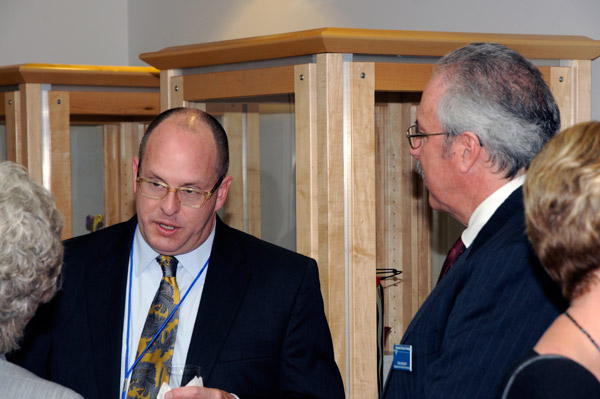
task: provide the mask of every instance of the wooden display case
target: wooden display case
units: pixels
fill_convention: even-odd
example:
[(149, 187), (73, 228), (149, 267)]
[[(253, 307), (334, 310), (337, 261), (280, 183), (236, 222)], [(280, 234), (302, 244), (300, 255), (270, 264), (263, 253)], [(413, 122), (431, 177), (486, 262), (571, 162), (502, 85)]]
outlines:
[(65, 217), (64, 238), (71, 237), (71, 170), (70, 127), (77, 124), (100, 125), (104, 127), (104, 156), (105, 226), (130, 218), (135, 211), (132, 187), (131, 160), (137, 153), (138, 145), (146, 123), (159, 113), (159, 72), (152, 67), (132, 67), (38, 64), (23, 64), (0, 67), (0, 91), (5, 99), (0, 104), (0, 114), (5, 119), (7, 159), (25, 165), (33, 178), (51, 190), (56, 198), (58, 207)]
[(296, 250), (317, 259), (327, 315), (333, 336), (336, 358), (343, 376), (348, 398), (377, 398), (376, 268), (394, 268), (402, 270), (401, 276), (385, 280), (385, 324), (392, 328), (387, 348), (398, 341), (407, 325), (432, 288), (434, 255), (436, 251), (443, 255), (455, 237), (444, 238), (445, 216), (431, 211), (422, 182), (414, 173), (404, 132), (413, 122), (422, 91), (438, 58), (454, 49), (471, 42), (490, 41), (501, 43), (518, 51), (538, 65), (559, 103), (564, 127), (590, 118), (591, 61), (600, 55), (600, 41), (578, 36), (519, 35), (324, 28), (284, 34), (172, 47), (140, 55), (141, 59), (160, 70), (161, 109), (184, 105), (202, 108), (221, 117), (231, 141), (233, 186), (226, 207), (226, 222), (260, 236), (263, 213), (272, 211), (261, 207), (261, 186), (267, 184), (261, 177), (261, 162), (267, 154), (260, 154), (261, 118), (265, 104), (289, 103), (293, 110), (295, 151), (289, 161), (295, 168), (295, 222)]

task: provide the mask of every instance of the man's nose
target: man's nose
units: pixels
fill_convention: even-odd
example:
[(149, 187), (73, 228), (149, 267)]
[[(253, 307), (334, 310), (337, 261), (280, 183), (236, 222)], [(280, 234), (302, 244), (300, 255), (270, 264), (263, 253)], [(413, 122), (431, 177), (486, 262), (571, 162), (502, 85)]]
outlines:
[(161, 208), (166, 215), (171, 215), (179, 211), (181, 205), (177, 196), (176, 190), (170, 189), (166, 196), (161, 199)]

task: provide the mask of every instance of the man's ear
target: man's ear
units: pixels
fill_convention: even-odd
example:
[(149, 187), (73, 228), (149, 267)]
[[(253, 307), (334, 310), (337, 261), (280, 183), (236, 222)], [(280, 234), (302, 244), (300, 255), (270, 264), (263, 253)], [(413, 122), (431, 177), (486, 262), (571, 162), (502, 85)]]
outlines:
[(457, 139), (459, 145), (458, 152), (460, 159), (460, 170), (464, 173), (468, 172), (476, 163), (481, 155), (483, 149), (479, 138), (474, 132), (466, 131), (461, 134)]
[(225, 176), (219, 187), (215, 192), (216, 198), (215, 211), (218, 211), (224, 205), (227, 198), (229, 187), (233, 180), (233, 176)]

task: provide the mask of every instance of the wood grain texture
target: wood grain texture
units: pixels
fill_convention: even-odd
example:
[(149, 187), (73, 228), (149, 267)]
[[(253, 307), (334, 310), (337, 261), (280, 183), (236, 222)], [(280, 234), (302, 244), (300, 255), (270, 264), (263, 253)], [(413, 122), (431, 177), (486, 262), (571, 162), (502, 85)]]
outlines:
[(375, 162), (374, 92), (375, 76), (373, 63), (353, 63), (349, 67), (350, 92), (346, 94), (351, 96), (351, 115), (350, 131), (346, 132), (347, 137), (346, 162), (350, 163), (346, 180), (346, 194), (350, 205), (347, 217), (349, 224), (348, 254), (349, 258), (349, 305), (350, 323), (348, 332), (350, 340), (350, 380), (348, 386), (349, 395), (354, 398), (377, 398), (377, 371), (376, 299), (376, 211)]
[(552, 93), (559, 108), (561, 121), (561, 129), (572, 125), (575, 119), (574, 116), (574, 104), (572, 101), (572, 89), (571, 68), (567, 67), (552, 67), (550, 73), (549, 85), (552, 91)]
[[(317, 80), (315, 64), (304, 64), (295, 66), (295, 134), (296, 156), (296, 250), (300, 253), (315, 258), (319, 264), (318, 253), (319, 238), (318, 233), (318, 183), (317, 144)], [(327, 299), (328, 277), (326, 272), (320, 275), (323, 294), (325, 301), (325, 308), (328, 309)]]
[(277, 67), (235, 71), (187, 75), (183, 76), (183, 85), (185, 88), (185, 95), (183, 96), (186, 101), (198, 101), (214, 99), (221, 99), (241, 97), (249, 97), (263, 95), (290, 94), (294, 92), (294, 66), (286, 66), (284, 67)]
[(343, 147), (344, 115), (343, 58), (341, 54), (323, 54), (317, 56), (317, 148), (318, 186), (318, 214), (319, 260), (320, 274), (326, 273), (327, 287), (323, 289), (328, 304), (326, 310), (332, 335), (336, 361), (342, 374), (347, 393), (351, 388), (348, 373), (347, 351), (346, 280), (345, 226), (344, 201), (344, 170)]
[(42, 90), (40, 84), (34, 84), (28, 83), (20, 85), (21, 101), (21, 127), (19, 142), (23, 143), (24, 154), (23, 163), (27, 168), (31, 178), (41, 184), (44, 184), (43, 175), (43, 141), (42, 134), (43, 130), (42, 121), (43, 116), (42, 105)]
[(573, 89), (571, 102), (572, 106), (572, 123), (578, 123), (590, 120), (591, 116), (591, 60), (573, 60), (569, 62), (571, 70), (571, 85)]
[(70, 238), (72, 234), (71, 156), (69, 112), (69, 96), (68, 92), (49, 91), (48, 94), (49, 127), (48, 136), (44, 139), (45, 146), (49, 147), (46, 155), (50, 157), (48, 164), (50, 169), (43, 173), (49, 173), (50, 190), (55, 196), (57, 208), (60, 210), (64, 218), (64, 225), (62, 233), (62, 239)]
[[(243, 153), (244, 149), (243, 137), (242, 104), (223, 104), (224, 112), (222, 112), (222, 125), (227, 133), (229, 142), (230, 159), (229, 174), (234, 178), (229, 188), (227, 200), (223, 208), (223, 218), (225, 222), (231, 226), (240, 230), (244, 230), (245, 218), (244, 189)], [(214, 110), (209, 107), (209, 112), (213, 114)]]
[(258, 104), (245, 104), (242, 110), (243, 114), (242, 117), (246, 119), (245, 126), (246, 131), (245, 138), (246, 143), (245, 148), (246, 155), (245, 172), (246, 176), (245, 183), (245, 189), (246, 193), (245, 200), (245, 205), (247, 217), (246, 230), (248, 233), (258, 237), (262, 237), (262, 224), (261, 185), (261, 164), (260, 160), (261, 156), (260, 147), (260, 117)]
[(104, 162), (104, 192), (105, 214), (104, 223), (106, 227), (113, 225), (121, 221), (121, 198), (120, 194), (121, 190), (121, 167), (126, 167), (126, 165), (121, 165), (120, 158), (120, 126), (116, 124), (112, 124), (103, 126)]
[(25, 166), (26, 154), (26, 146), (23, 141), (21, 124), (21, 116), (20, 91), (12, 91), (4, 93), (5, 115), (6, 141), (6, 152), (7, 160), (19, 163)]
[(70, 91), (70, 114), (74, 117), (78, 115), (89, 116), (91, 120), (93, 116), (112, 117), (146, 117), (146, 119), (150, 119), (159, 114), (160, 101), (158, 92), (153, 93), (149, 92), (116, 92)]

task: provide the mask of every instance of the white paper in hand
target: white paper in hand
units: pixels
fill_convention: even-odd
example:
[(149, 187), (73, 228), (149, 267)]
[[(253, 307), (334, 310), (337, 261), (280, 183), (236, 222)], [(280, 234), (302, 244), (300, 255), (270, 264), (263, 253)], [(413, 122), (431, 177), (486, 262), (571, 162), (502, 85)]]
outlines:
[[(165, 394), (173, 389), (167, 383), (163, 382), (157, 395), (157, 399), (164, 399)], [(203, 382), (202, 377), (197, 377), (192, 378), (186, 386), (192, 386), (203, 387)]]

